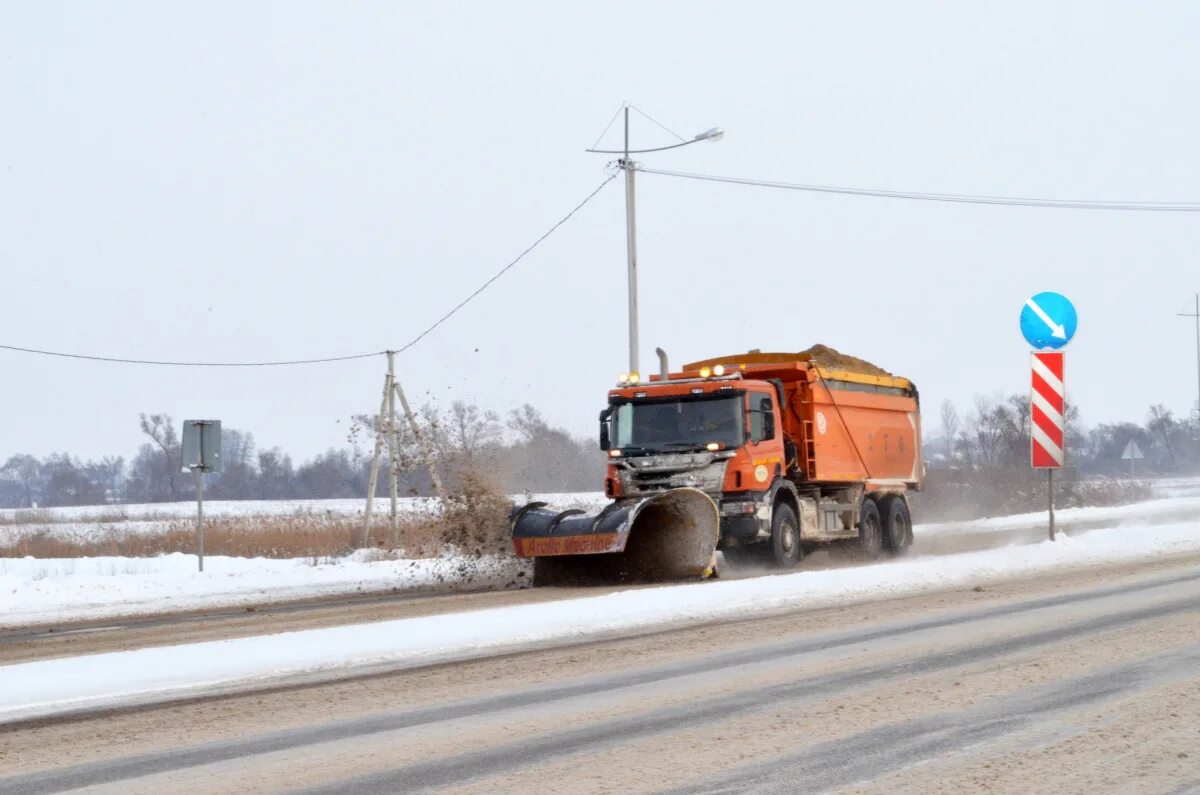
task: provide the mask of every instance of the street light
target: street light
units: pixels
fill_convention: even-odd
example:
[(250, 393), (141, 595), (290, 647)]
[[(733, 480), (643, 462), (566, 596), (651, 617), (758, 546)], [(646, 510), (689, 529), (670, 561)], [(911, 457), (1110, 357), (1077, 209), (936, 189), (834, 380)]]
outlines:
[(637, 257), (636, 250), (635, 188), (634, 176), (637, 166), (629, 158), (629, 154), (656, 152), (679, 148), (703, 141), (719, 141), (724, 135), (722, 128), (714, 127), (696, 135), (692, 140), (662, 147), (634, 150), (629, 149), (629, 103), (624, 104), (624, 146), (622, 150), (608, 150), (590, 149), (584, 150), (591, 153), (618, 154), (623, 156), (616, 163), (625, 172), (626, 192), (627, 227), (628, 288), (630, 373), (640, 373), (638, 357)]

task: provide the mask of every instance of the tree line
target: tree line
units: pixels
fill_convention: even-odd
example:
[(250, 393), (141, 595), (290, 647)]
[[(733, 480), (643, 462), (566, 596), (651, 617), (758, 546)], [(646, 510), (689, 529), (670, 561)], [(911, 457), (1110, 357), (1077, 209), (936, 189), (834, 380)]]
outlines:
[[(448, 488), (457, 488), (466, 476), (508, 493), (598, 490), (605, 462), (594, 441), (576, 438), (563, 429), (552, 427), (535, 408), (527, 404), (503, 416), (469, 402), (457, 401), (445, 408), (427, 404), (416, 412), (417, 427), (426, 443), (431, 465), (437, 468)], [(115, 454), (85, 461), (68, 453), (55, 453), (42, 458), (27, 454), (11, 455), (0, 467), (0, 507), (65, 506), (179, 501), (195, 499), (194, 475), (181, 470), (180, 428), (168, 413), (139, 414), (138, 427), (143, 440), (131, 460)], [(233, 428), (222, 428), (222, 472), (206, 475), (205, 497), (224, 500), (354, 498), (365, 497), (375, 438), (375, 417), (353, 416), (345, 447), (332, 448), (297, 465), (281, 447), (259, 448), (252, 432)], [(396, 477), (402, 496), (431, 494), (431, 479), (420, 445), (403, 420), (396, 427)], [(390, 449), (385, 441), (376, 495), (388, 494)]]
[[(1047, 475), (1030, 467), (1030, 410), (1028, 394), (1003, 397), (977, 398), (971, 410), (962, 414), (953, 403), (944, 402), (936, 416), (925, 415), (926, 484), (917, 500), (925, 522), (1007, 514), (1045, 509), (1047, 498)], [(1148, 477), (1200, 473), (1200, 425), (1176, 417), (1161, 405), (1151, 406), (1142, 424), (1131, 421), (1084, 426), (1077, 406), (1067, 405), (1065, 443), (1066, 465), (1056, 477), (1055, 500), (1060, 507), (1129, 503), (1154, 496)], [(1132, 440), (1145, 458), (1131, 462), (1121, 457)]]
[[(507, 493), (599, 490), (605, 462), (593, 439), (578, 439), (563, 429), (552, 427), (533, 406), (525, 405), (502, 416), (470, 402), (456, 401), (445, 408), (428, 404), (416, 412), (416, 421), (432, 463), (452, 490), (468, 477)], [(1038, 497), (1039, 474), (1029, 470), (1029, 406), (1026, 394), (978, 399), (966, 413), (947, 400), (935, 414), (925, 410), (925, 452), (929, 476), (924, 503), (947, 507), (970, 502), (975, 510), (1027, 510)], [(0, 468), (0, 507), (88, 505), (194, 500), (193, 475), (181, 471), (179, 429), (170, 414), (139, 414), (138, 427), (143, 440), (131, 460), (114, 454), (86, 462), (65, 452), (39, 458), (26, 454), (11, 455)], [(260, 448), (251, 432), (227, 427), (222, 430), (223, 472), (207, 476), (206, 496), (215, 500), (357, 498), (366, 495), (370, 462), (376, 437), (376, 418), (360, 414), (352, 418), (346, 444), (298, 464), (280, 447)], [(1120, 456), (1132, 439), (1146, 457), (1134, 463), (1136, 476), (1186, 474), (1200, 472), (1200, 427), (1157, 404), (1149, 409), (1143, 422), (1106, 423), (1085, 428), (1075, 406), (1067, 407), (1067, 467), (1062, 480), (1068, 502), (1075, 484), (1101, 476), (1129, 477), (1131, 463)], [(397, 478), (402, 495), (430, 495), (431, 481), (418, 440), (403, 420), (396, 432)], [(386, 441), (376, 495), (387, 494), (389, 452)]]
[[(1082, 425), (1078, 408), (1072, 404), (1067, 407), (1065, 428), (1066, 458), (1068, 467), (1084, 475), (1127, 475), (1131, 470), (1131, 461), (1121, 458), (1129, 443), (1134, 442), (1145, 457), (1133, 463), (1134, 474), (1157, 475), (1190, 474), (1200, 471), (1200, 424), (1193, 420), (1181, 419), (1160, 404), (1149, 407), (1144, 422), (1103, 423), (1090, 427)], [(1030, 408), (1028, 395), (1013, 394), (1005, 398), (977, 397), (972, 410), (964, 416), (950, 400), (943, 403), (932, 430), (926, 417), (926, 456), (930, 466), (945, 469), (992, 472), (1016, 468), (1028, 468), (1030, 451)]]

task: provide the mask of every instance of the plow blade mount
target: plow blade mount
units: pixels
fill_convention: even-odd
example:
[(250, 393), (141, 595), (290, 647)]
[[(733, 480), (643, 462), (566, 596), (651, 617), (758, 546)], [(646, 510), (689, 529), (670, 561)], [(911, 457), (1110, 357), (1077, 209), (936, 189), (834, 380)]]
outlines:
[(714, 501), (696, 488), (676, 488), (649, 497), (616, 500), (596, 515), (579, 510), (559, 511), (537, 502), (514, 509), (512, 520), (514, 548), (518, 556), (534, 559), (535, 584), (656, 581), (706, 576), (713, 566), (719, 531), (719, 515)]

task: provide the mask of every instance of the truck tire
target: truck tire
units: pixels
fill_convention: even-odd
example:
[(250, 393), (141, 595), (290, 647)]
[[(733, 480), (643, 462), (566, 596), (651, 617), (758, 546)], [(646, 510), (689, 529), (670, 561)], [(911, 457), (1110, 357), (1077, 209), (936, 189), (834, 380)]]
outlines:
[(884, 545), (889, 553), (895, 556), (902, 555), (911, 543), (911, 516), (904, 499), (894, 495), (885, 499), (881, 504), (882, 534)]
[(864, 498), (860, 514), (859, 531), (859, 550), (864, 557), (871, 560), (877, 559), (881, 554), (883, 547), (883, 533), (881, 517), (877, 504), (873, 498)]
[(794, 567), (802, 557), (803, 553), (801, 544), (799, 524), (794, 511), (790, 506), (784, 503), (780, 503), (773, 510), (771, 534), (772, 542), (773, 560), (776, 567), (786, 569)]

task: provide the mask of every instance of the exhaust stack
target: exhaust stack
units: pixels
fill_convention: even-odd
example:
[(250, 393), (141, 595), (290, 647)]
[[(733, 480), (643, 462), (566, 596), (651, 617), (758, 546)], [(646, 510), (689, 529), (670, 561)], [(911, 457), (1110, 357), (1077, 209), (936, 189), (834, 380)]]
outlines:
[(667, 353), (660, 347), (656, 347), (656, 353), (658, 356), (660, 364), (660, 377), (663, 382), (669, 380), (669, 366)]

